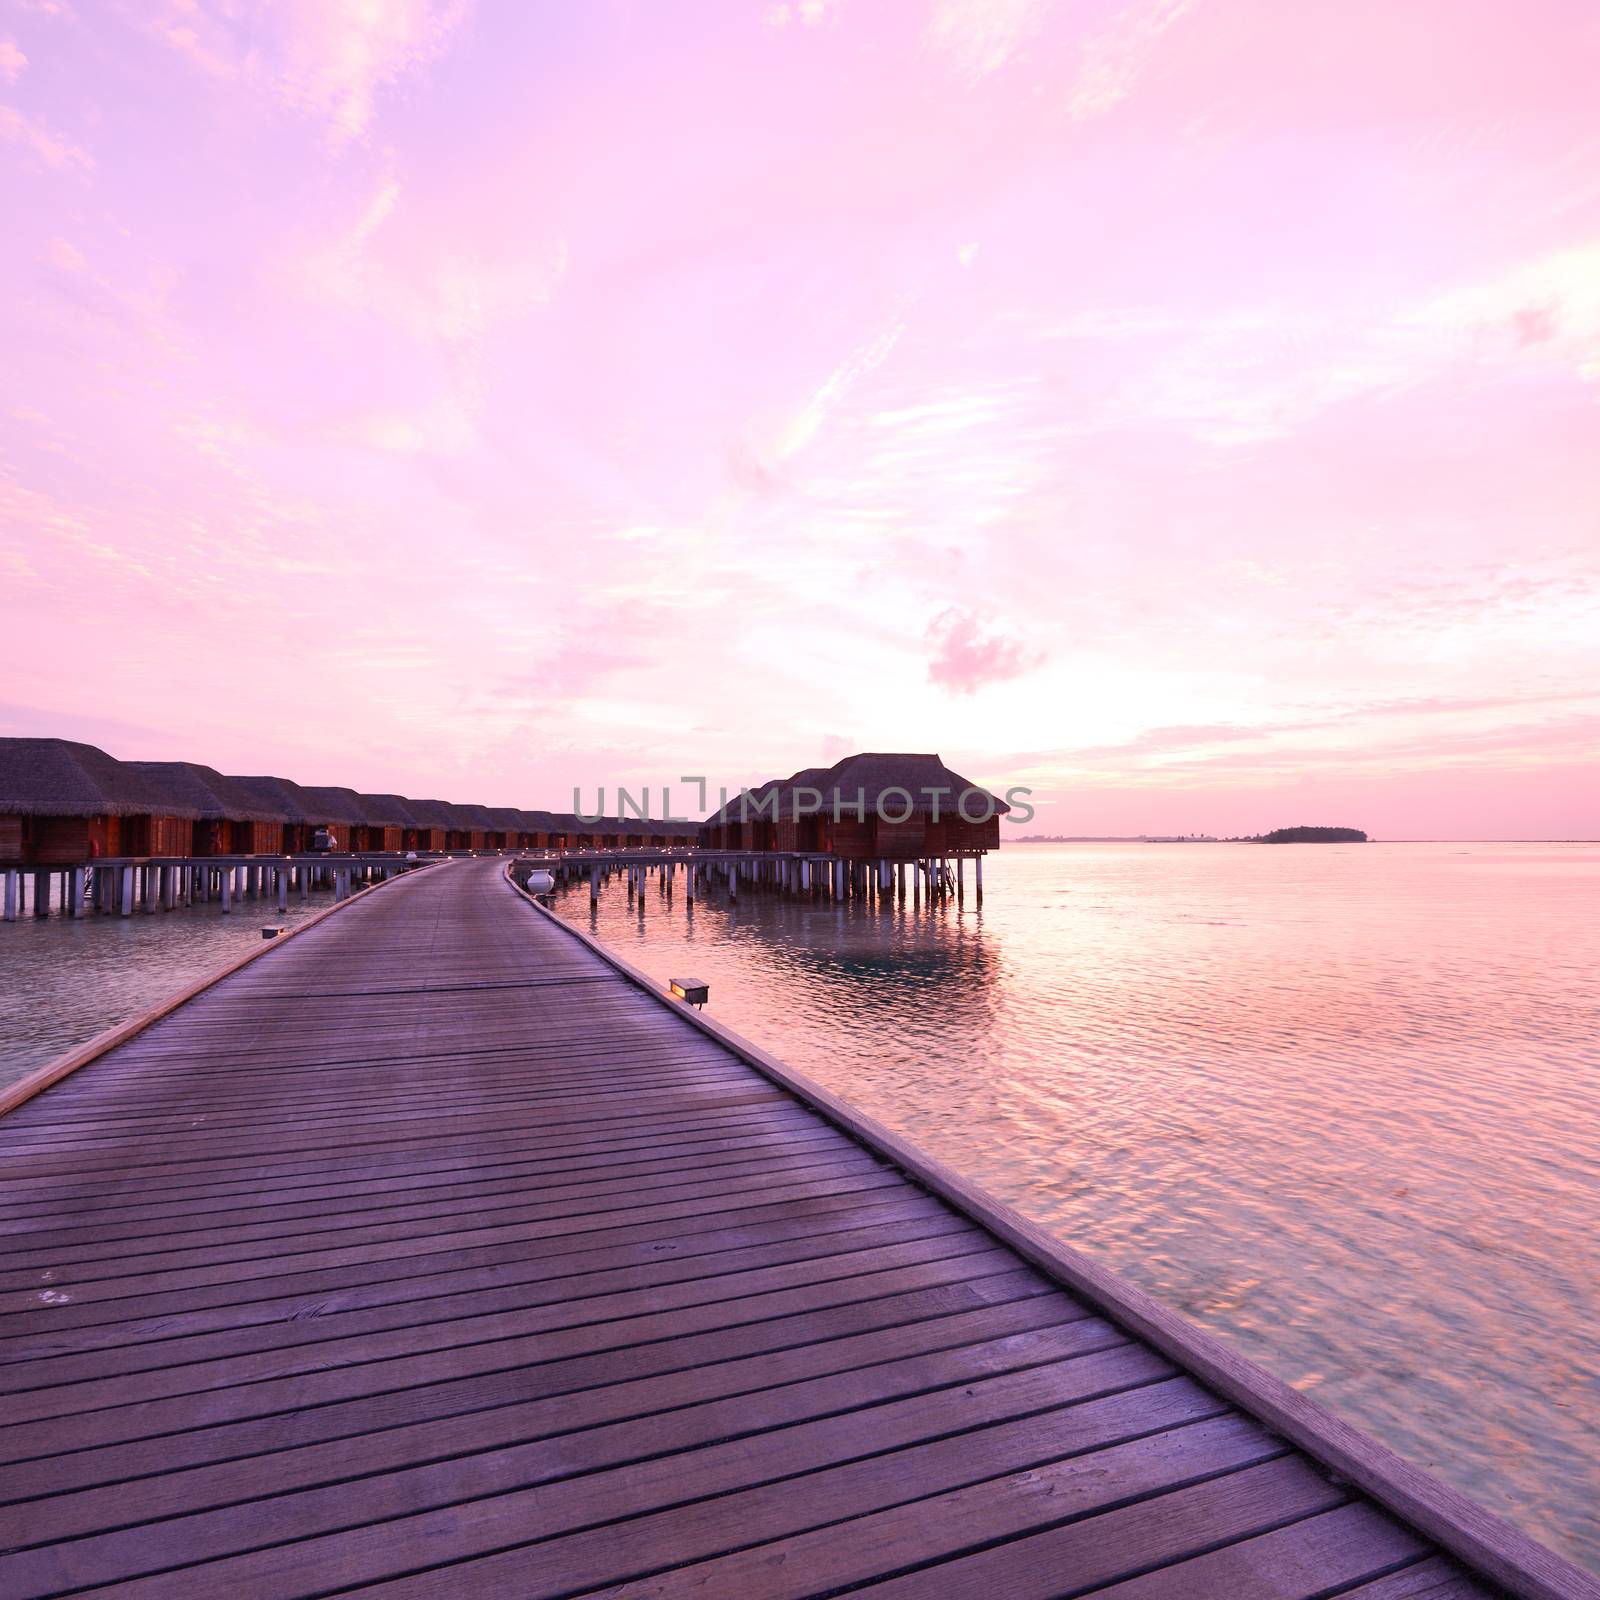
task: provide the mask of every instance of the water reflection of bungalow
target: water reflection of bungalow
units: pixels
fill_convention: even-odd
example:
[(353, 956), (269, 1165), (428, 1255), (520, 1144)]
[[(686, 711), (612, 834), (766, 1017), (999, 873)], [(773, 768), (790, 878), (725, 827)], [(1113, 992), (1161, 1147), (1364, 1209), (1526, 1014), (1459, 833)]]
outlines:
[(191, 827), (198, 814), (194, 807), (174, 801), (167, 791), (144, 774), (91, 745), (53, 738), (0, 738), (0, 861), (45, 866), (72, 865), (97, 857), (186, 855)]
[(284, 817), (282, 809), (262, 799), (242, 783), (206, 766), (185, 762), (134, 762), (125, 765), (143, 774), (169, 798), (172, 807), (192, 810), (195, 816), (190, 838), (178, 854), (202, 857), (263, 853), (282, 854)]
[(406, 798), (406, 805), (415, 820), (413, 828), (407, 831), (403, 839), (404, 848), (422, 853), (446, 851), (449, 847), (449, 833), (451, 826), (451, 807), (445, 802), (435, 799), (418, 800)]
[(339, 852), (359, 850), (369, 824), (367, 810), (360, 797), (353, 789), (335, 786), (304, 786), (303, 793), (317, 814), (317, 827), (327, 829), (332, 848)]
[(269, 775), (230, 776), (229, 781), (273, 814), (281, 818), (281, 850), (289, 855), (310, 850), (314, 830), (320, 825), (320, 809), (299, 785), (291, 780)]

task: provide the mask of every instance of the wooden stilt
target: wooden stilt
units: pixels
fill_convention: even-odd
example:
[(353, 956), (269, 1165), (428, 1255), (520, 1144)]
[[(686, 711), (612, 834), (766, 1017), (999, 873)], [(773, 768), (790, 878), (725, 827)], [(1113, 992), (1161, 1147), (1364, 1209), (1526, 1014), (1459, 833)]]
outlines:
[(4, 873), (3, 906), (3, 921), (14, 922), (17, 918), (18, 893), (20, 885), (21, 874), (8, 868)]

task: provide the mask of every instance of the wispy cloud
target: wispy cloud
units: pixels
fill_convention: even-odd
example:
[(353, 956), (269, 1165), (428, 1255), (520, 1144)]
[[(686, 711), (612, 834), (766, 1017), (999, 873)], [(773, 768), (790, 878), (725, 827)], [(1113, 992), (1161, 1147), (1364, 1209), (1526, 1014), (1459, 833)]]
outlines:
[(1200, 0), (1136, 0), (1085, 42), (1079, 71), (1067, 94), (1068, 113), (1074, 121), (1086, 121), (1106, 114), (1131, 95), (1150, 55), (1166, 32), (1196, 6)]
[(936, 0), (925, 34), (928, 43), (966, 80), (975, 81), (1003, 69), (1040, 22), (1049, 0)]
[(202, 72), (263, 84), (286, 104), (324, 123), (335, 146), (366, 135), (383, 94), (436, 61), (450, 46), (469, 13), (473, 0), (288, 0), (263, 14), (246, 16), (220, 0), (168, 0), (165, 6), (146, 13), (143, 26)]
[(15, 83), (20, 77), (27, 64), (27, 57), (12, 39), (0, 39), (0, 82)]
[(766, 26), (781, 30), (793, 24), (803, 27), (817, 26), (831, 13), (837, 13), (842, 0), (776, 0), (762, 12), (762, 21)]
[(300, 0), (289, 7), (290, 17), (284, 36), (280, 89), (286, 99), (326, 119), (339, 138), (351, 139), (364, 133), (372, 119), (379, 93), (434, 61), (445, 50), (468, 13), (469, 0)]
[(17, 145), (40, 165), (53, 171), (86, 173), (94, 167), (94, 161), (89, 152), (54, 130), (43, 120), (31, 117), (12, 106), (0, 105), (0, 139)]
[(905, 331), (906, 317), (903, 307), (871, 338), (856, 347), (828, 376), (785, 430), (779, 445), (779, 458), (793, 457), (804, 449), (829, 415), (856, 384), (886, 361)]

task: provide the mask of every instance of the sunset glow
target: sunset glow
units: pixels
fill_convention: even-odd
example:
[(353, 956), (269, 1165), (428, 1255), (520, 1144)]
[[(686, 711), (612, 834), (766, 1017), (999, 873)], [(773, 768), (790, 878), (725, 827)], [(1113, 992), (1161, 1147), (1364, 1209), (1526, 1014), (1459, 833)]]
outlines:
[(491, 804), (571, 807), (573, 786), (755, 780), (859, 750), (931, 750), (980, 783), (1036, 789), (1036, 832), (1249, 831), (1296, 822), (1352, 823), (1383, 837), (1595, 837), (1600, 815), (1600, 8), (1579, 0), (788, 0), (491, 4), (486, 0), (17, 0), (0, 8), (0, 638), (0, 734), (58, 734), (132, 757)]

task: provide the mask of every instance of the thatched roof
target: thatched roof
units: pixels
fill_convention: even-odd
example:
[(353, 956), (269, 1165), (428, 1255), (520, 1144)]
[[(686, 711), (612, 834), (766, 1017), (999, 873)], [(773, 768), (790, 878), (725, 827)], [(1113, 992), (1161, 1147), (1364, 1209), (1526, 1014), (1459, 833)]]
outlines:
[(315, 820), (320, 823), (339, 823), (363, 826), (370, 825), (367, 808), (355, 790), (349, 788), (329, 786), (304, 786), (303, 793), (317, 813)]
[[(841, 816), (854, 816), (859, 791), (869, 817), (885, 791), (903, 790), (911, 796), (911, 815), (931, 815), (935, 798), (924, 790), (944, 789), (937, 802), (941, 817), (957, 815), (957, 802), (964, 791), (987, 793), (945, 765), (938, 755), (917, 753), (863, 753), (844, 758), (833, 766), (804, 768), (787, 779), (772, 779), (748, 789), (748, 800), (737, 795), (709, 816), (703, 826), (792, 817), (798, 789), (815, 791), (823, 796), (819, 807), (808, 793), (804, 803), (815, 808), (815, 814), (832, 816), (836, 798)], [(890, 799), (890, 814), (897, 815), (906, 808), (904, 799), (897, 793)], [(991, 795), (996, 815), (1011, 809), (1003, 799)], [(982, 809), (969, 800), (968, 809), (975, 815)]]
[(394, 794), (370, 794), (362, 792), (357, 797), (367, 808), (369, 825), (387, 827), (411, 828), (421, 826), (404, 797)]
[[(854, 807), (860, 790), (870, 814), (885, 791), (898, 789), (910, 793), (913, 814), (931, 814), (935, 799), (924, 790), (944, 789), (937, 798), (940, 817), (956, 815), (958, 801), (963, 792), (988, 793), (945, 765), (937, 754), (901, 753), (864, 753), (844, 758), (811, 786), (823, 791), (823, 810), (831, 813), (836, 793), (841, 809)], [(995, 814), (1004, 814), (1011, 809), (1004, 800), (991, 794)], [(896, 815), (904, 806), (898, 794), (891, 803)], [(969, 802), (969, 812), (978, 809)]]
[(54, 738), (0, 738), (0, 814), (75, 816), (156, 814), (195, 820), (279, 821), (303, 825), (373, 826), (515, 833), (544, 832), (590, 835), (634, 832), (693, 838), (698, 824), (614, 817), (586, 823), (572, 813), (412, 799), (398, 794), (366, 794), (340, 786), (304, 786), (274, 775), (225, 775), (212, 768), (189, 762), (121, 762), (94, 746)]
[(298, 784), (284, 778), (267, 775), (230, 776), (229, 781), (253, 797), (256, 802), (271, 809), (272, 815), (292, 824), (313, 824), (321, 821), (321, 810)]
[(521, 819), (519, 831), (539, 832), (559, 831), (553, 814), (543, 810), (522, 809), (519, 813)]
[[(771, 792), (789, 781), (781, 778), (773, 778), (751, 786), (730, 797), (727, 802), (705, 819), (704, 826), (711, 826), (770, 818), (772, 814), (767, 799)], [(762, 808), (758, 813), (756, 802), (762, 802)]]
[(172, 803), (164, 787), (130, 764), (122, 763), (92, 745), (54, 738), (0, 738), (0, 813), (55, 816), (138, 815), (170, 815), (194, 820), (200, 814), (194, 807)]
[(188, 762), (151, 762), (135, 761), (124, 764), (141, 773), (168, 798), (162, 814), (177, 815), (184, 810), (202, 820), (258, 821), (279, 822), (290, 820), (281, 809), (264, 801), (248, 787), (210, 767)]
[(416, 821), (415, 827), (432, 830), (447, 830), (454, 825), (451, 819), (451, 807), (445, 802), (435, 799), (412, 799), (408, 797), (400, 797)]

